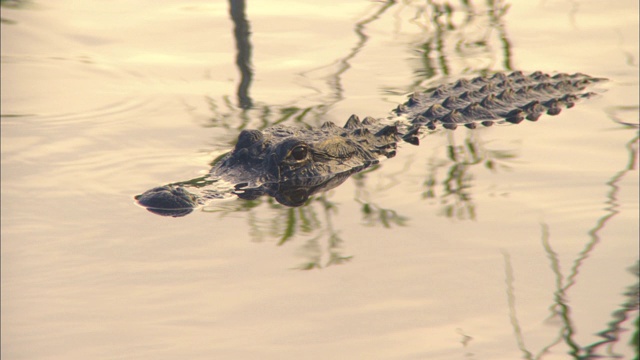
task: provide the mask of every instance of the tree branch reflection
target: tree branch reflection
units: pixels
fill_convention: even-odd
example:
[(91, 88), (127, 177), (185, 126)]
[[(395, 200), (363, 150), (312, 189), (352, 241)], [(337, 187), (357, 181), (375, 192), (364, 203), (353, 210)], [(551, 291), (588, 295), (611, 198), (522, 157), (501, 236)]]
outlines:
[[(551, 314), (547, 321), (554, 319), (558, 320), (561, 325), (558, 335), (552, 342), (541, 349), (535, 357), (531, 357), (533, 353), (525, 347), (522, 335), (515, 310), (515, 296), (513, 290), (513, 272), (507, 255), (505, 255), (505, 270), (507, 281), (507, 290), (514, 335), (523, 356), (528, 359), (541, 359), (555, 347), (561, 344), (566, 345), (572, 358), (577, 359), (592, 359), (604, 357), (618, 358), (621, 356), (614, 352), (613, 346), (619, 343), (622, 335), (627, 329), (623, 328), (624, 323), (628, 323), (633, 313), (636, 312), (635, 334), (631, 345), (635, 346), (636, 354), (640, 356), (640, 350), (636, 335), (640, 332), (640, 317), (638, 313), (640, 302), (640, 281), (627, 287), (622, 293), (626, 300), (615, 310), (611, 314), (612, 320), (606, 325), (605, 329), (596, 334), (603, 339), (584, 346), (579, 344), (575, 338), (576, 328), (572, 320), (571, 308), (568, 298), (568, 294), (571, 288), (577, 283), (580, 269), (584, 263), (593, 253), (601, 240), (599, 233), (603, 230), (609, 221), (619, 213), (618, 193), (620, 189), (618, 183), (630, 172), (634, 170), (638, 160), (638, 146), (640, 137), (637, 133), (625, 146), (629, 154), (628, 161), (624, 169), (616, 173), (606, 184), (609, 188), (606, 201), (605, 214), (597, 220), (595, 226), (588, 231), (589, 240), (574, 261), (566, 280), (561, 270), (558, 255), (551, 245), (549, 229), (546, 224), (542, 224), (542, 245), (550, 261), (550, 267), (555, 277), (555, 288), (553, 304), (550, 308)], [(630, 269), (631, 273), (640, 278), (639, 269), (640, 263), (636, 263)]]
[(229, 0), (230, 14), (234, 24), (234, 36), (236, 43), (237, 53), (236, 62), (241, 74), (241, 79), (237, 89), (238, 105), (241, 109), (250, 109), (254, 103), (249, 95), (249, 90), (253, 74), (251, 67), (251, 54), (250, 31), (250, 27), (245, 15), (245, 0)]

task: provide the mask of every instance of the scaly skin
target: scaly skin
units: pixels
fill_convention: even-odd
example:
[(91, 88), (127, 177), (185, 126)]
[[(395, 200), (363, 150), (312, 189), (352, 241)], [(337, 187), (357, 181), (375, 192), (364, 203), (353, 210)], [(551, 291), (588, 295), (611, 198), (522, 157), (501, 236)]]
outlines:
[(263, 130), (242, 130), (235, 148), (214, 165), (210, 172), (206, 185), (226, 183), (226, 188), (213, 186), (197, 195), (185, 190), (184, 186), (194, 187), (190, 181), (154, 188), (136, 197), (137, 202), (151, 211), (164, 215), (183, 216), (209, 199), (223, 197), (225, 193), (233, 193), (242, 198), (251, 199), (268, 193), (287, 206), (301, 206), (310, 195), (339, 185), (351, 175), (379, 162), (379, 158), (395, 156), (398, 141), (402, 140), (417, 145), (420, 131), (425, 128), (432, 130), (441, 125), (447, 129), (455, 129), (459, 124), (473, 129), (479, 124), (489, 126), (496, 122), (518, 123), (526, 119), (536, 121), (543, 113), (558, 115), (563, 107), (570, 108), (580, 99), (588, 98), (595, 93), (585, 91), (591, 84), (605, 80), (582, 74), (560, 74), (552, 76), (540, 72), (524, 75), (521, 71), (508, 74), (498, 73), (490, 77), (478, 77), (436, 87), (410, 96), (408, 100), (393, 111), (394, 116), (381, 121), (368, 117), (361, 121), (353, 114), (342, 128), (329, 121), (318, 128), (307, 129), (278, 125)]
[(606, 79), (594, 78), (584, 74), (559, 74), (552, 76), (539, 72), (526, 75), (518, 71), (510, 74), (498, 73), (490, 77), (477, 77), (470, 80), (463, 79), (451, 84), (439, 86), (426, 92), (413, 94), (408, 101), (395, 110), (396, 114), (406, 116), (411, 123), (433, 129), (438, 124), (442, 124), (445, 128), (454, 129), (458, 124), (473, 128), (479, 123), (487, 126), (492, 125), (493, 121), (503, 119), (509, 122), (518, 123), (525, 118), (534, 122), (544, 113), (551, 115), (558, 115), (563, 107), (571, 108), (579, 99), (590, 97), (593, 93), (583, 91), (592, 84)]

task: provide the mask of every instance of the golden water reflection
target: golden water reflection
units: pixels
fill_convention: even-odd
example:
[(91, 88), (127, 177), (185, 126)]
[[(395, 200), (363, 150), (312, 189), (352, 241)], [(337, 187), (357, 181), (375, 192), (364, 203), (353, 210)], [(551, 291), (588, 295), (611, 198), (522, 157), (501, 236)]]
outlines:
[[(446, 3), (434, 1), (380, 2), (245, 2), (244, 16), (234, 13), (227, 2), (191, 1), (178, 4), (115, 2), (111, 3), (3, 1), (2, 6), (2, 357), (58, 359), (144, 358), (430, 358), (573, 358), (638, 356), (637, 251), (637, 59), (635, 1), (614, 4), (504, 1)], [(231, 147), (241, 129), (266, 127), (279, 123), (315, 127), (328, 119), (342, 124), (350, 114), (381, 116), (402, 101), (406, 93), (457, 78), (509, 69), (583, 72), (613, 79), (602, 98), (535, 124), (430, 134), (418, 148), (403, 144), (396, 156), (327, 192), (313, 194), (302, 207), (288, 209), (267, 196), (248, 201), (224, 199), (182, 218), (158, 217), (133, 205), (132, 196), (145, 188), (186, 178), (201, 178), (212, 160)]]

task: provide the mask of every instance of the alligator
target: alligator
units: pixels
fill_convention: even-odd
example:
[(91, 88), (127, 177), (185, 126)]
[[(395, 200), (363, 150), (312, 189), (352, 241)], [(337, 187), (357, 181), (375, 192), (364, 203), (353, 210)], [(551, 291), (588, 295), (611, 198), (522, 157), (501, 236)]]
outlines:
[(212, 199), (225, 197), (230, 194), (246, 199), (254, 199), (263, 195), (271, 196), (285, 206), (300, 206), (313, 194), (336, 187), (353, 174), (377, 164), (381, 159), (395, 156), (398, 143), (402, 141), (415, 145), (419, 144), (421, 132), (434, 130), (439, 126), (451, 130), (461, 125), (472, 129), (478, 126), (490, 126), (496, 123), (520, 123), (525, 119), (536, 122), (542, 114), (557, 115), (564, 108), (572, 108), (579, 100), (592, 97), (595, 93), (587, 90), (592, 84), (607, 80), (579, 73), (551, 75), (537, 71), (529, 74), (517, 71), (507, 74), (500, 72), (490, 76), (481, 76), (445, 84), (412, 94), (385, 119), (365, 118), (361, 120), (353, 114), (342, 128), (329, 121), (316, 128), (302, 128), (277, 124), (264, 130), (242, 130), (234, 148), (215, 162), (208, 175), (197, 179), (156, 187), (136, 196), (137, 203), (159, 215), (183, 216)]

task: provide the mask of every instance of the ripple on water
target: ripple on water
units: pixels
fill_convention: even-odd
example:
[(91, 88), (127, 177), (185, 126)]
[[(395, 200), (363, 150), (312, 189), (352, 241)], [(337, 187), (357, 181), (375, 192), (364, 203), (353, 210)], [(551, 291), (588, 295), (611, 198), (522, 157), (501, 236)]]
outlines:
[(112, 123), (127, 121), (130, 115), (142, 111), (146, 107), (152, 107), (154, 96), (149, 91), (152, 80), (137, 73), (99, 62), (87, 56), (75, 58), (18, 56), (2, 56), (2, 62), (4, 67), (2, 85), (12, 91), (3, 94), (3, 107), (2, 111), (3, 125), (37, 123), (43, 126), (69, 126), (82, 124), (88, 121), (94, 126), (103, 126)]
[[(168, 85), (156, 86), (161, 80), (155, 80), (130, 70), (120, 68), (86, 57), (80, 58), (3, 56), (3, 85), (13, 90), (3, 94), (2, 125), (2, 152), (4, 189), (8, 189), (14, 193), (37, 192), (41, 198), (101, 193), (105, 194), (122, 193), (122, 184), (130, 184), (134, 189), (159, 182), (149, 177), (170, 162), (172, 168), (184, 171), (198, 162), (191, 146), (187, 152), (179, 152), (180, 144), (187, 144), (198, 128), (181, 129), (190, 119), (179, 97), (167, 90)], [(150, 168), (141, 172), (137, 166), (145, 164)], [(154, 123), (154, 128), (149, 129), (149, 122)], [(191, 155), (192, 161), (183, 161)]]

